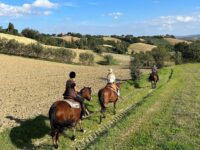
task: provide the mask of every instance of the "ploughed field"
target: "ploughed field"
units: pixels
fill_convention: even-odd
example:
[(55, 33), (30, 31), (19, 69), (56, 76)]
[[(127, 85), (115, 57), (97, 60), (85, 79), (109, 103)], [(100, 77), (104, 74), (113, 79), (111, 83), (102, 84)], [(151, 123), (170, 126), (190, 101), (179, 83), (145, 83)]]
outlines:
[[(25, 119), (36, 116), (40, 114), (47, 115), (50, 105), (56, 100), (61, 99), (65, 88), (65, 83), (68, 78), (68, 74), (70, 71), (74, 71), (77, 73), (77, 77), (76, 82), (79, 89), (83, 88), (83, 86), (92, 86), (93, 93), (97, 93), (99, 89), (103, 87), (106, 83), (105, 78), (107, 74), (107, 71), (111, 66), (85, 66), (71, 65), (51, 62), (47, 61), (43, 61), (12, 56), (0, 55), (0, 107), (1, 105), (0, 114), (0, 131), (6, 128), (14, 126), (18, 123), (11, 118)], [(122, 66), (112, 66), (113, 69), (116, 74), (117, 78), (122, 80), (126, 79), (130, 79), (129, 70)]]

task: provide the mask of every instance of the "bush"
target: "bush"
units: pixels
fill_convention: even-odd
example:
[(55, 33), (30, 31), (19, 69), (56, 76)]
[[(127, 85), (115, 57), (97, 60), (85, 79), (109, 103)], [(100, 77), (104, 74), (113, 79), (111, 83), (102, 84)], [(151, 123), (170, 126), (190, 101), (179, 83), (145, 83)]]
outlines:
[(86, 52), (87, 53), (80, 53), (79, 56), (79, 60), (82, 64), (86, 65), (90, 65), (94, 64), (94, 55), (90, 53)]
[(105, 61), (105, 65), (113, 65), (117, 64), (117, 62), (112, 55), (105, 55), (104, 57)]
[(50, 48), (46, 48), (44, 47), (40, 44), (39, 43), (35, 44), (31, 44), (25, 45), (20, 43), (15, 40), (12, 40), (0, 39), (0, 53), (16, 55), (28, 57), (41, 58), (48, 60), (54, 60), (67, 63), (72, 63), (75, 57), (76, 57), (76, 53), (71, 50), (62, 48), (58, 49)]
[(137, 84), (137, 82), (140, 78), (141, 73), (140, 70), (140, 65), (141, 65), (139, 57), (135, 56), (137, 57), (133, 57), (131, 60), (130, 65), (130, 70), (131, 72), (130, 73), (133, 81), (136, 81)]
[(159, 46), (159, 47), (153, 49), (152, 52), (151, 52), (154, 59), (156, 63), (156, 65), (159, 69), (160, 68), (164, 67), (164, 64), (165, 58), (169, 56), (168, 49), (167, 48), (163, 46)]
[(176, 65), (181, 64), (182, 64), (182, 53), (180, 52), (176, 52), (175, 55), (175, 63)]
[(74, 60), (76, 56), (76, 53), (71, 50), (62, 48), (59, 48), (58, 50), (57, 48), (53, 54), (55, 57), (55, 59), (62, 62), (71, 63), (73, 62), (73, 58)]

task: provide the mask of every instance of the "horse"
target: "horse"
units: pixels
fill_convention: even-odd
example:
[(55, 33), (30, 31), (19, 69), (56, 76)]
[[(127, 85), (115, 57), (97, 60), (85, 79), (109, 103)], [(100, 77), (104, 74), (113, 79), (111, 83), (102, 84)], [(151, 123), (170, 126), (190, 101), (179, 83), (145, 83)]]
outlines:
[[(117, 102), (119, 97), (117, 92), (115, 88), (114, 90), (111, 86), (112, 85), (107, 84), (104, 88), (100, 89), (98, 93), (98, 97), (99, 103), (101, 107), (100, 124), (102, 121), (102, 119), (106, 117), (105, 115), (106, 107), (108, 103), (113, 103), (114, 108), (113, 110), (114, 116), (116, 113), (116, 102)], [(120, 87), (121, 83), (115, 83), (116, 86), (119, 91)]]
[(158, 75), (155, 73), (151, 73), (149, 77), (149, 82), (150, 80), (152, 89), (155, 89), (156, 87), (156, 85), (158, 81)]
[[(78, 124), (80, 125), (80, 131), (84, 133), (84, 129), (82, 128), (81, 121), (82, 116), (80, 104), (77, 102), (76, 102), (70, 98), (72, 102), (78, 103), (78, 107), (74, 108), (72, 108), (70, 104), (65, 100), (61, 100), (54, 102), (51, 106), (49, 110), (49, 115), (51, 130), (51, 134), (53, 142), (53, 146), (56, 150), (58, 147), (58, 142), (59, 136), (64, 130), (64, 128), (73, 128), (74, 132), (74, 134), (71, 138), (71, 140), (76, 140), (75, 135), (77, 123)], [(89, 102), (92, 98), (91, 96), (92, 92), (91, 87), (84, 87), (78, 94), (84, 99), (88, 100)]]

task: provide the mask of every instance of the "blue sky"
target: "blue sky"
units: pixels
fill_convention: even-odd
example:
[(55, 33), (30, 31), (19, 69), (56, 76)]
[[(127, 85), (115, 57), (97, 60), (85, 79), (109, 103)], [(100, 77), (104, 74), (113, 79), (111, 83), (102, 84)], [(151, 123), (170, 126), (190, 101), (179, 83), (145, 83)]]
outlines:
[(178, 35), (183, 35), (200, 34), (200, 0), (122, 0), (51, 0), (0, 0), (0, 26), (7, 27), (8, 22), (14, 23), (15, 27), (20, 30), (28, 27), (39, 30), (40, 32), (49, 33), (57, 33), (78, 32), (84, 34), (102, 34), (106, 35), (117, 34), (119, 35), (124, 34), (132, 34), (136, 36), (145, 35), (171, 34)]

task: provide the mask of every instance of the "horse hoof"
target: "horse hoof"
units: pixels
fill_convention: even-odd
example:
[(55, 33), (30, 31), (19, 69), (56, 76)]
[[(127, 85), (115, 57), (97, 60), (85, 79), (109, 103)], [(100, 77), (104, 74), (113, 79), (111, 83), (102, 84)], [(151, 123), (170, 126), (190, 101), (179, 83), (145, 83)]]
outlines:
[(72, 141), (76, 141), (76, 140), (75, 136), (72, 136), (71, 139)]
[(58, 145), (53, 145), (54, 150), (55, 149), (58, 149)]

